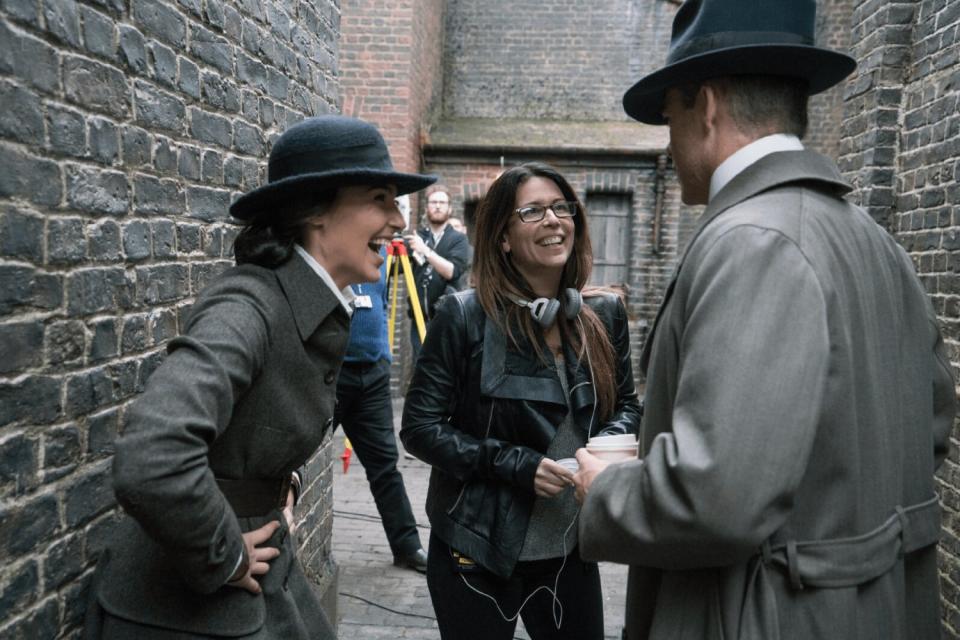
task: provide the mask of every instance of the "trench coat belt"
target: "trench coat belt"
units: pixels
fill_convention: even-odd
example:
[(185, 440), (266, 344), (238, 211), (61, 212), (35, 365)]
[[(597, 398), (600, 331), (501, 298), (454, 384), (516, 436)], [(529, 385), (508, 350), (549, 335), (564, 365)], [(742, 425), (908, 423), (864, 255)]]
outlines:
[(900, 557), (938, 542), (941, 530), (939, 499), (935, 496), (926, 501), (905, 507), (897, 506), (893, 515), (872, 531), (859, 536), (818, 541), (791, 541), (772, 543), (766, 541), (761, 548), (761, 557), (764, 563), (778, 566), (786, 571), (794, 588), (801, 589), (807, 586), (822, 588), (839, 588), (859, 585), (882, 575), (891, 570)]
[(290, 474), (284, 478), (278, 479), (244, 478), (236, 479), (230, 479), (216, 478), (217, 485), (227, 500), (237, 517), (250, 517), (263, 516), (275, 509), (281, 509), (285, 506), (287, 495), (291, 481)]

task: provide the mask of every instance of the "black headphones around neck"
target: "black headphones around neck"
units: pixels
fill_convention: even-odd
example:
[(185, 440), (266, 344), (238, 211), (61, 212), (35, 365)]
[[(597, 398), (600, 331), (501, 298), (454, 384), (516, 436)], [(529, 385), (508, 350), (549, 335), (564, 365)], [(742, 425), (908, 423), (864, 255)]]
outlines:
[(517, 305), (529, 308), (532, 317), (545, 329), (552, 327), (562, 306), (565, 317), (571, 320), (577, 317), (582, 307), (582, 296), (579, 290), (574, 288), (566, 288), (561, 295), (563, 303), (558, 299), (541, 297), (530, 301), (507, 294), (507, 297)]

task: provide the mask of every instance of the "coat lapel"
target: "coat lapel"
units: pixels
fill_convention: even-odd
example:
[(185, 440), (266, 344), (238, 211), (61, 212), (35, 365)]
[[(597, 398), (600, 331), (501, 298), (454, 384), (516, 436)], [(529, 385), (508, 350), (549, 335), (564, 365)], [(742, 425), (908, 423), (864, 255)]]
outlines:
[(653, 323), (645, 341), (640, 360), (640, 369), (646, 375), (654, 336), (663, 312), (672, 294), (685, 258), (703, 230), (724, 211), (737, 204), (764, 191), (798, 181), (814, 181), (823, 183), (841, 194), (847, 194), (852, 188), (843, 178), (833, 162), (821, 154), (807, 150), (777, 152), (767, 155), (751, 165), (731, 180), (711, 201), (700, 217), (698, 223), (673, 271)]
[(569, 343), (563, 343), (564, 355), (568, 377), (570, 381), (570, 404), (573, 411), (577, 412), (586, 407), (592, 407), (595, 403), (595, 392), (593, 387), (592, 374), (589, 370), (588, 366), (584, 366), (585, 359), (579, 358)]
[(317, 273), (312, 270), (300, 256), (296, 254), (276, 269), (277, 278), (290, 305), (301, 340), (306, 343), (324, 320), (332, 313), (339, 311), (344, 325), (349, 326), (349, 318), (341, 306), (338, 298)]
[[(510, 373), (507, 364), (507, 337), (494, 322), (485, 321), (481, 376), (481, 393), (496, 398), (548, 402), (564, 406), (568, 405), (559, 380), (555, 375), (543, 376), (529, 376)], [(568, 378), (571, 382), (569, 405), (575, 413), (579, 413), (582, 409), (593, 406), (595, 402), (595, 395), (590, 372), (577, 357), (571, 347), (565, 343), (564, 348), (564, 356)]]
[[(443, 256), (447, 250), (449, 245), (452, 241), (452, 234), (450, 233), (451, 229), (448, 224), (445, 228), (440, 240), (433, 248), (436, 252)], [(430, 228), (423, 230), (422, 237), (425, 242), (432, 242), (432, 231)]]
[(481, 394), (496, 398), (541, 401), (567, 405), (559, 380), (555, 376), (546, 377), (524, 376), (509, 373), (506, 365), (507, 349), (507, 337), (494, 322), (487, 320), (485, 324), (481, 374)]
[[(432, 231), (430, 227), (418, 230), (418, 233), (423, 241), (431, 247), (433, 243), (432, 236)], [(436, 247), (433, 248), (436, 250)]]

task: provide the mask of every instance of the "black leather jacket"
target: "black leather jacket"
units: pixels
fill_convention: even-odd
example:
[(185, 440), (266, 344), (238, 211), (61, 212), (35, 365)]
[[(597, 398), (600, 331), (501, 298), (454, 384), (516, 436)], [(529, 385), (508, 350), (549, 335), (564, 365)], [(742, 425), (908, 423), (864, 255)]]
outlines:
[[(427, 497), (427, 511), (434, 534), (496, 575), (510, 577), (521, 550), (535, 496), (534, 485), (535, 471), (569, 409), (558, 377), (538, 359), (532, 344), (518, 350), (509, 346), (505, 334), (487, 319), (473, 289), (442, 297), (423, 346), (405, 401), (401, 437), (407, 450), (433, 466)], [(606, 325), (614, 347), (618, 390), (615, 409), (609, 421), (598, 425), (594, 409), (595, 399), (588, 362), (578, 362), (569, 345), (564, 346), (574, 419), (585, 443), (588, 434), (638, 432), (641, 413), (632, 373), (626, 309), (615, 295), (605, 294), (584, 298)]]

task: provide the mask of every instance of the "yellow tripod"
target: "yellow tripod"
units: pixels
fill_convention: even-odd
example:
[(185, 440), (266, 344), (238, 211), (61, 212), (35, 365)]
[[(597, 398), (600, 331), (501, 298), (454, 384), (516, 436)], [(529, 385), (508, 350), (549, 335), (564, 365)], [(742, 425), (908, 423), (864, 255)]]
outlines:
[(420, 304), (406, 246), (402, 238), (394, 238), (387, 247), (387, 257), (386, 270), (387, 276), (391, 281), (391, 307), (388, 322), (388, 338), (391, 351), (394, 343), (399, 274), (399, 267), (402, 262), (406, 285), (410, 297), (413, 313), (421, 344), (425, 338), (425, 323)]

